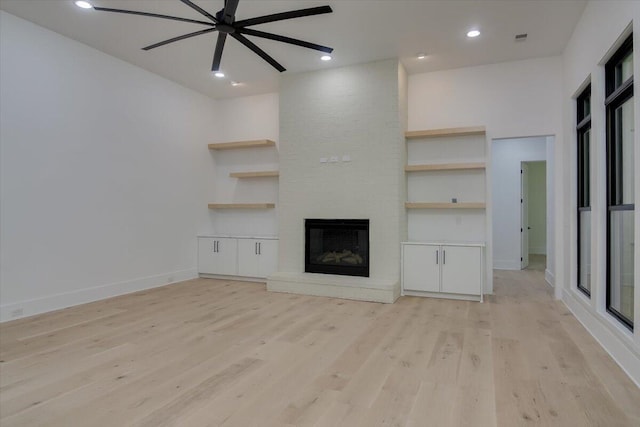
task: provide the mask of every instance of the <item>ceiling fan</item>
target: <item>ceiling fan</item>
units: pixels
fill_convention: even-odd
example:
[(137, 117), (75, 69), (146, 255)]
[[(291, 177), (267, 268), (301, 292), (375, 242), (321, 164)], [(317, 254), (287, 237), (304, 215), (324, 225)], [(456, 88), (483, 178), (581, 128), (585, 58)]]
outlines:
[(250, 26), (283, 20), (327, 13), (332, 13), (331, 6), (322, 6), (296, 10), (268, 15), (236, 21), (235, 14), (240, 0), (225, 0), (223, 9), (213, 15), (189, 0), (180, 0), (181, 2), (195, 10), (210, 20), (203, 21), (179, 17), (138, 11), (108, 8), (93, 6), (94, 10), (100, 11), (121, 13), (152, 17), (204, 25), (208, 28), (162, 41), (142, 48), (144, 50), (149, 50), (185, 39), (217, 31), (218, 35), (212, 65), (212, 71), (216, 72), (220, 70), (221, 59), (227, 35), (232, 37), (254, 52), (279, 71), (282, 72), (286, 70), (283, 66), (251, 41), (244, 36), (246, 35), (253, 36), (291, 44), (328, 53), (333, 52), (332, 48), (280, 35), (251, 29)]

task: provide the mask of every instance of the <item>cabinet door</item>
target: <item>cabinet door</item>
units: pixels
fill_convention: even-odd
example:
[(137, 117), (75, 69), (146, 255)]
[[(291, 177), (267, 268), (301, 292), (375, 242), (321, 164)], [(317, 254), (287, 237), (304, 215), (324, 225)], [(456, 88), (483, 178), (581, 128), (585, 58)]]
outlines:
[(206, 237), (207, 238), (198, 238), (198, 272), (208, 274), (216, 274), (215, 269), (216, 266), (215, 239)]
[(258, 258), (258, 241), (254, 239), (238, 239), (238, 273), (240, 276), (251, 277), (259, 277)]
[(442, 292), (461, 294), (479, 295), (481, 286), (482, 275), (481, 256), (481, 248), (475, 247), (453, 246), (442, 246)]
[(234, 238), (214, 238), (218, 242), (217, 246), (216, 259), (216, 274), (227, 275), (238, 275), (237, 254), (237, 250), (238, 240)]
[(203, 237), (198, 239), (198, 272), (206, 274), (237, 275), (237, 240), (232, 238)]
[(258, 240), (258, 260), (259, 264), (258, 268), (259, 276), (257, 276), (266, 278), (277, 271), (278, 259), (278, 240)]
[(440, 264), (439, 246), (421, 245), (404, 245), (403, 258), (403, 289), (408, 290), (431, 292), (439, 292), (440, 274)]

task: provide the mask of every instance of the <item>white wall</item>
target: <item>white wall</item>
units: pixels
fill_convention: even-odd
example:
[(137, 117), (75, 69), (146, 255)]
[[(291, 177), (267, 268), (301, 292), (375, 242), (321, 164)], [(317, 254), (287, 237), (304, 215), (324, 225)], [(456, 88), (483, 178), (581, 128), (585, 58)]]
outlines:
[(217, 121), (222, 124), (211, 136), (210, 142), (222, 142), (248, 140), (269, 139), (276, 142), (276, 147), (218, 151), (211, 151), (209, 157), (216, 170), (215, 181), (211, 182), (207, 201), (221, 203), (245, 203), (276, 202), (276, 209), (258, 210), (210, 210), (210, 228), (201, 230), (202, 234), (257, 236), (276, 236), (278, 232), (277, 216), (278, 208), (278, 178), (237, 179), (229, 177), (229, 172), (271, 170), (278, 170), (279, 166), (278, 146), (279, 142), (279, 94), (273, 93), (262, 95), (220, 100)]
[[(491, 180), (491, 139), (546, 135), (562, 138), (562, 59), (558, 57), (549, 57), (413, 75), (409, 79), (409, 130), (481, 125), (486, 126), (487, 134), (488, 180)], [(487, 251), (488, 265), (493, 265), (492, 254), (492, 224), (490, 219), (494, 212), (492, 201), (493, 194), (490, 187), (487, 196)], [(548, 260), (548, 277), (554, 277), (555, 265), (562, 266), (562, 261)], [(554, 217), (560, 215), (559, 207), (554, 198), (549, 205)], [(492, 292), (492, 273), (487, 271), (487, 289)], [(552, 169), (547, 175), (551, 180), (555, 173)], [(553, 232), (553, 223), (549, 223), (548, 228)], [(560, 243), (550, 239), (554, 246)], [(554, 163), (550, 156), (549, 166)], [(562, 197), (559, 192), (555, 197)]]
[(546, 135), (558, 135), (562, 130), (560, 105), (562, 84), (561, 57), (542, 58), (412, 75), (409, 78), (409, 130), (480, 125), (486, 126), (489, 138), (501, 138)]
[(492, 146), (492, 173), (493, 213), (492, 221), (493, 237), (493, 262), (494, 268), (520, 270), (521, 238), (520, 232), (521, 222), (521, 210), (520, 206), (521, 186), (520, 176), (521, 162), (540, 161), (546, 161), (546, 137), (533, 137), (529, 138), (507, 139), (494, 140)]
[(0, 11), (0, 301), (0, 320), (47, 311), (196, 276), (196, 232), (207, 225), (207, 182), (214, 180), (214, 169), (206, 145), (217, 128), (216, 103), (208, 98), (74, 41)]
[[(560, 182), (565, 186), (562, 190), (566, 194), (562, 233), (561, 237), (566, 243), (562, 248), (568, 271), (563, 298), (575, 315), (636, 382), (640, 385), (640, 330), (637, 326), (632, 333), (606, 312), (606, 170), (604, 84), (604, 63), (631, 31), (631, 24), (635, 27), (634, 40), (634, 69), (636, 76), (640, 71), (640, 57), (637, 53), (640, 42), (640, 1), (611, 1), (604, 2), (594, 1), (588, 4), (563, 55), (564, 65), (563, 120), (568, 130), (560, 147)], [(590, 79), (592, 87), (592, 107), (591, 154), (592, 187), (591, 290), (591, 299), (587, 298), (576, 289), (576, 202), (576, 166), (575, 97)], [(637, 243), (640, 238), (640, 217), (636, 207), (635, 222), (635, 290), (635, 314), (640, 313), (640, 276), (639, 272), (640, 256)], [(636, 82), (635, 111), (635, 130), (640, 127), (640, 108)], [(635, 182), (640, 182), (640, 150), (635, 150)], [(635, 186), (635, 201), (640, 200), (640, 186)], [(635, 147), (640, 146), (640, 134), (635, 133)]]
[(546, 242), (546, 225), (547, 221), (546, 200), (546, 162), (532, 162), (528, 164), (529, 169), (528, 186), (528, 196), (529, 200), (528, 207), (528, 218), (531, 231), (529, 234), (529, 254), (541, 254), (546, 255), (547, 251)]

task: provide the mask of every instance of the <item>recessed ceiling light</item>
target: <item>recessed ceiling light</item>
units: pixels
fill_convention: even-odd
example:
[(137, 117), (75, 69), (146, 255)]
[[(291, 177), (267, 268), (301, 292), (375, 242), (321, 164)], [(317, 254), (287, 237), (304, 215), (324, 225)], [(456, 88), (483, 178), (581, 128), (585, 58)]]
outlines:
[(467, 33), (467, 37), (472, 38), (478, 37), (480, 35), (480, 31), (478, 30), (471, 30)]
[(231, 85), (235, 87), (238, 86), (242, 85), (241, 84), (240, 82), (235, 81), (231, 81)]
[(82, 0), (77, 0), (79, 1), (75, 1), (75, 5), (81, 8), (86, 9), (90, 9), (93, 7), (89, 2)]
[(424, 53), (418, 53), (417, 55), (417, 59), (421, 59), (419, 60), (425, 59), (427, 55)]
[(222, 78), (226, 76), (225, 75), (223, 72), (219, 71), (218, 71), (214, 73), (214, 76), (218, 78)]
[(329, 55), (323, 55), (320, 59), (324, 61), (329, 61), (333, 58)]

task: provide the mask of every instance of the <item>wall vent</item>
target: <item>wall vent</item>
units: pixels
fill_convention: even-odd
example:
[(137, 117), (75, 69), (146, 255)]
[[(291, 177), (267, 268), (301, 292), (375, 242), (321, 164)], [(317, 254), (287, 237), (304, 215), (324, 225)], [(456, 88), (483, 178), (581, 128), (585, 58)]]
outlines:
[(527, 39), (528, 35), (527, 33), (523, 33), (521, 34), (517, 34), (515, 37), (515, 41), (523, 41)]

